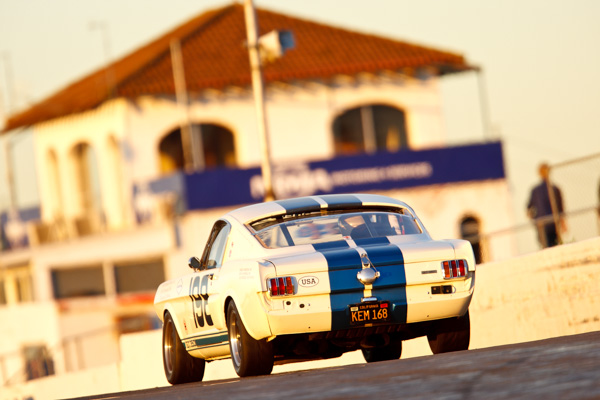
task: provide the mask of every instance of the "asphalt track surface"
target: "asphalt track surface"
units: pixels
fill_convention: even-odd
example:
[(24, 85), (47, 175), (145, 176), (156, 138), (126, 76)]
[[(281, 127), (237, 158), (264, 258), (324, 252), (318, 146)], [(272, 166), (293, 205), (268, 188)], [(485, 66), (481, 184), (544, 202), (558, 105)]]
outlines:
[(299, 371), (266, 376), (195, 383), (182, 385), (80, 398), (85, 399), (137, 399), (152, 400), (201, 399), (205, 400), (258, 399), (296, 400), (315, 399), (481, 399), (600, 399), (600, 331), (583, 334), (497, 347), (369, 364), (360, 364), (322, 369)]

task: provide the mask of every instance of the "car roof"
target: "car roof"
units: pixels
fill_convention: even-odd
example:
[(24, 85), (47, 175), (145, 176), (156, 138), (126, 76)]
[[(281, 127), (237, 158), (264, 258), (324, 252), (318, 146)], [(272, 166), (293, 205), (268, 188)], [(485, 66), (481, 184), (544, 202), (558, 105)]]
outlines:
[(331, 210), (380, 206), (408, 208), (413, 214), (414, 212), (406, 203), (386, 196), (370, 194), (335, 194), (333, 195), (327, 195), (300, 197), (255, 204), (234, 210), (227, 214), (226, 217), (232, 218), (243, 224), (246, 224), (257, 220), (274, 216), (324, 210)]

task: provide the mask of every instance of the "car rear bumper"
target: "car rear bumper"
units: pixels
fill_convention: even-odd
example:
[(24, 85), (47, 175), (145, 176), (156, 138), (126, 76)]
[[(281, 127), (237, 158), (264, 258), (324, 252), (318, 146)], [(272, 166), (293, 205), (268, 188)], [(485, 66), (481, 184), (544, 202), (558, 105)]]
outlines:
[(412, 323), (461, 316), (467, 312), (470, 303), (474, 292), (474, 273), (470, 273), (467, 279), (454, 280), (450, 280), (439, 283), (408, 286), (406, 291), (407, 295), (407, 323)]
[[(392, 319), (391, 324), (407, 324), (460, 316), (464, 315), (468, 309), (474, 291), (474, 275), (472, 274), (466, 279), (447, 281), (431, 284), (414, 285), (401, 288), (390, 288), (374, 293), (374, 297), (380, 301), (387, 300), (391, 302)], [(301, 297), (290, 296), (282, 299), (268, 301), (267, 316), (272, 334), (276, 336), (282, 335), (331, 331), (348, 329), (356, 326), (350, 324), (350, 316), (349, 305), (360, 301), (356, 301), (356, 295), (345, 294), (331, 295), (330, 294)], [(440, 287), (440, 294), (431, 287)]]

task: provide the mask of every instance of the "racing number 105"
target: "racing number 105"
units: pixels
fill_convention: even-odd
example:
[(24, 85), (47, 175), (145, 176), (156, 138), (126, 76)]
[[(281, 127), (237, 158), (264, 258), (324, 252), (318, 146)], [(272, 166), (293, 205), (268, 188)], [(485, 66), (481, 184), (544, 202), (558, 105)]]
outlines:
[(205, 275), (201, 277), (199, 276), (194, 277), (190, 282), (189, 295), (192, 301), (192, 307), (193, 317), (196, 328), (200, 327), (204, 327), (205, 323), (209, 326), (213, 325), (213, 321), (211, 317), (208, 313), (208, 284), (209, 276)]

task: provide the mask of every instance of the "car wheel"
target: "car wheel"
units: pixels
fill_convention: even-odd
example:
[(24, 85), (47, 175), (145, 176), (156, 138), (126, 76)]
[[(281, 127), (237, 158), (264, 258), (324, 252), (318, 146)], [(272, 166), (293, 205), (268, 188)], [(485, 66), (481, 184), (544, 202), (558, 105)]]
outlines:
[(229, 343), (232, 360), (235, 371), (241, 377), (261, 375), (267, 375), (271, 373), (273, 366), (274, 360), (272, 343), (267, 342), (266, 339), (260, 340), (256, 340), (249, 335), (245, 328), (235, 304), (231, 302), (228, 307), (227, 317), (227, 321), (229, 336)]
[(362, 349), (363, 357), (367, 363), (383, 361), (394, 360), (399, 359), (401, 355), (402, 351), (402, 341), (397, 339), (392, 341), (386, 346), (382, 347), (378, 347), (367, 349)]
[(470, 340), (470, 326), (469, 311), (461, 317), (444, 319), (434, 323), (432, 331), (428, 333), (427, 337), (431, 350), (435, 354), (466, 350), (468, 349)]
[(178, 384), (198, 381), (202, 381), (205, 368), (205, 360), (191, 356), (185, 349), (181, 341), (177, 331), (171, 314), (167, 311), (164, 318), (162, 348), (163, 346), (163, 364), (166, 377), (169, 383), (174, 384)]

